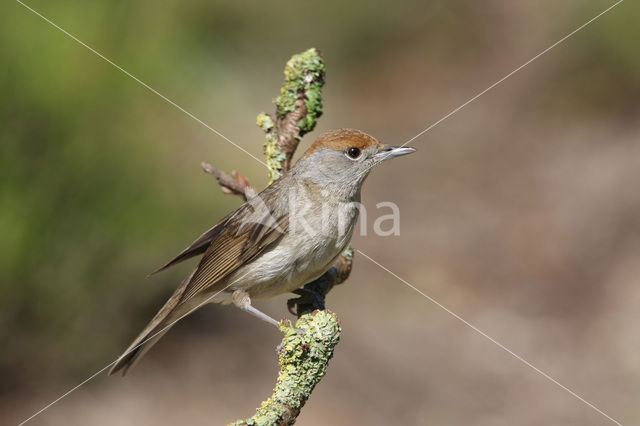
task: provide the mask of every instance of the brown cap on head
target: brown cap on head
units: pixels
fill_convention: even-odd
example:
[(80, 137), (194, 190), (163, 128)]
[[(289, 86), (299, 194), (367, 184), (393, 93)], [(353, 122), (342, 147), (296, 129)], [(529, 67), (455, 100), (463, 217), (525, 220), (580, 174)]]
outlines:
[(360, 149), (363, 149), (373, 145), (381, 148), (381, 144), (373, 137), (361, 131), (353, 129), (337, 129), (326, 132), (320, 135), (305, 152), (304, 156), (308, 156), (319, 149), (326, 148), (338, 151), (346, 150), (351, 147), (356, 147)]

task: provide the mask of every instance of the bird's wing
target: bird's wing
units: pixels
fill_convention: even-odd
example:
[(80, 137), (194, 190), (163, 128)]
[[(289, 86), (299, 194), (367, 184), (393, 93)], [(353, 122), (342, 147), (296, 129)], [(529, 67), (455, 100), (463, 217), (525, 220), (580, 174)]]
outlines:
[(175, 257), (167, 263), (149, 274), (148, 276), (153, 275), (194, 256), (204, 253), (212, 242), (216, 239), (228, 217), (226, 217), (217, 224), (208, 230), (199, 237), (190, 245)]
[(204, 255), (190, 279), (183, 283), (179, 304), (182, 304), (203, 290), (209, 288), (242, 265), (252, 260), (261, 253), (270, 245), (276, 242), (288, 231), (288, 210), (283, 203), (278, 203), (277, 191), (283, 181), (283, 177), (228, 215), (213, 227), (204, 233), (200, 237), (168, 263), (153, 273), (158, 272), (189, 258), (204, 252)]
[(206, 289), (223, 290), (212, 287), (220, 280), (241, 266), (251, 261), (272, 244), (276, 242), (287, 232), (288, 224), (288, 214), (275, 217), (271, 216), (267, 223), (247, 223), (237, 228), (237, 232), (233, 232), (233, 229), (225, 229), (207, 249), (193, 276), (189, 281), (183, 294), (181, 302), (184, 302)]
[[(283, 177), (271, 185), (255, 196), (236, 210), (232, 212), (218, 222), (218, 223), (198, 237), (194, 242), (167, 263), (149, 274), (151, 276), (183, 261), (206, 252), (209, 247), (220, 239), (224, 241), (226, 230), (236, 224), (236, 226), (244, 224), (243, 229), (247, 228), (246, 224), (267, 225), (274, 225), (273, 218), (275, 217), (282, 218), (282, 213), (278, 215), (278, 210), (282, 210), (274, 201), (275, 197), (273, 195), (287, 178)], [(264, 234), (266, 231), (257, 225), (248, 241), (255, 241), (256, 233)]]

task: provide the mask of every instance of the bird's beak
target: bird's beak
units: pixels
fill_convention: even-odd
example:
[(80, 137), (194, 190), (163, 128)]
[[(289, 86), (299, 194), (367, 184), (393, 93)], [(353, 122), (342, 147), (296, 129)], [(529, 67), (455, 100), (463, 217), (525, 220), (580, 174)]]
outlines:
[(415, 152), (416, 150), (415, 148), (403, 146), (396, 146), (384, 145), (373, 157), (381, 161), (384, 160), (409, 154)]

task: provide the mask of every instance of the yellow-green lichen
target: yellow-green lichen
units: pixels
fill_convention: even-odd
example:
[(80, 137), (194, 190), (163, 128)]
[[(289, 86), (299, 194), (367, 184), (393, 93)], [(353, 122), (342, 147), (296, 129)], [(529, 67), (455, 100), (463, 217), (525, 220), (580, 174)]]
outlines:
[(256, 123), (266, 134), (266, 141), (264, 147), (264, 152), (268, 169), (269, 184), (278, 179), (281, 175), (282, 165), (286, 157), (282, 150), (277, 146), (278, 136), (274, 131), (275, 125), (272, 118), (268, 114), (260, 113), (257, 117)]
[(233, 426), (246, 425), (257, 425), (292, 424), (297, 414), (308, 398), (316, 384), (320, 381), (326, 372), (327, 365), (333, 354), (334, 349), (339, 340), (341, 328), (338, 320), (335, 314), (325, 311), (315, 311), (300, 317), (293, 328), (290, 323), (280, 325), (284, 336), (279, 351), (279, 361), (280, 371), (272, 396), (262, 403), (252, 418), (235, 422)]
[(345, 257), (350, 264), (353, 260), (354, 251), (353, 247), (349, 244), (344, 250), (341, 254), (341, 256)]
[(264, 147), (264, 151), (268, 168), (269, 185), (279, 178), (282, 173), (283, 162), (286, 160), (286, 156), (282, 150), (277, 145), (277, 137), (272, 133), (266, 135), (266, 141)]
[(312, 131), (322, 113), (322, 88), (324, 84), (325, 68), (324, 61), (315, 47), (304, 52), (294, 55), (287, 63), (284, 70), (285, 80), (281, 88), (281, 93), (275, 100), (278, 118), (283, 118), (287, 113), (295, 110), (295, 102), (302, 93), (308, 113), (297, 123), (302, 134)]
[[(324, 84), (325, 67), (323, 59), (315, 47), (292, 56), (286, 65), (284, 71), (285, 79), (281, 88), (280, 95), (273, 100), (276, 105), (276, 115), (278, 120), (284, 119), (288, 113), (295, 111), (297, 99), (303, 99), (307, 111), (297, 123), (299, 131), (296, 137), (299, 142), (303, 135), (313, 129), (322, 113), (322, 88)], [(278, 145), (278, 133), (274, 121), (269, 115), (262, 113), (257, 116), (257, 124), (266, 134), (266, 139), (264, 150), (269, 171), (269, 184), (278, 179), (281, 175), (287, 156)]]
[(257, 125), (266, 132), (271, 132), (274, 127), (274, 123), (272, 119), (269, 115), (264, 113), (260, 113), (257, 117), (256, 122)]

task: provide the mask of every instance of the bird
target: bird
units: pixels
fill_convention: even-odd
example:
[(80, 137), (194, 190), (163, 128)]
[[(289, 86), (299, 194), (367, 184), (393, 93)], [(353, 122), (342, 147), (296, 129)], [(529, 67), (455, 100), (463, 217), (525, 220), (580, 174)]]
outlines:
[(222, 219), (166, 264), (150, 274), (154, 274), (195, 256), (203, 255), (195, 269), (182, 283), (123, 354), (114, 363), (109, 375), (121, 372), (123, 376), (168, 330), (175, 322), (207, 303), (233, 304), (242, 310), (278, 327), (280, 323), (252, 306), (252, 300), (268, 298), (296, 290), (324, 274), (349, 244), (358, 216), (362, 185), (372, 169), (386, 160), (415, 152), (412, 147), (384, 145), (372, 136), (358, 130), (345, 128), (329, 131), (320, 135), (293, 166), (277, 180)]

